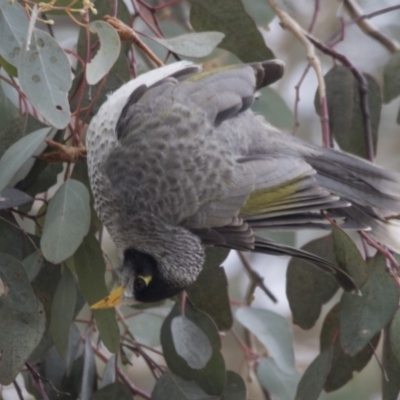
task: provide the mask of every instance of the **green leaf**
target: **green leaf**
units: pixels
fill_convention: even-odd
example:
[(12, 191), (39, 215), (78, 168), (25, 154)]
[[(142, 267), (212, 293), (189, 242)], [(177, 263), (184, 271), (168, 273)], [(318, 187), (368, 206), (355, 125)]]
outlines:
[(132, 395), (128, 389), (122, 383), (118, 382), (113, 383), (108, 385), (97, 391), (91, 396), (90, 400), (132, 400)]
[(104, 388), (116, 382), (116, 364), (117, 360), (115, 355), (112, 355), (108, 360), (104, 369), (104, 370), (101, 382), (101, 388)]
[(0, 191), (0, 210), (3, 209), (7, 209), (12, 207), (16, 207), (24, 204), (28, 202), (32, 201), (32, 198), (28, 195), (21, 191), (17, 189), (11, 188), (7, 188), (7, 187)]
[(109, 24), (103, 21), (93, 21), (89, 26), (91, 31), (97, 33), (100, 43), (100, 47), (94, 57), (86, 67), (86, 79), (90, 86), (98, 83), (110, 70), (117, 60), (119, 56), (121, 48), (121, 44), (119, 36), (115, 29)]
[(198, 33), (190, 33), (167, 39), (153, 38), (152, 39), (172, 52), (187, 57), (196, 57), (200, 58), (208, 55), (215, 49), (225, 36), (222, 32), (200, 32)]
[(20, 58), (18, 64), (18, 69), (20, 85), (28, 99), (41, 115), (53, 126), (59, 129), (65, 128), (68, 124), (70, 117), (70, 110), (68, 100), (68, 92), (71, 87), (72, 82), (69, 62), (65, 53), (55, 39), (45, 32), (34, 28), (29, 49), (23, 46)]
[(190, 14), (190, 21), (194, 29), (199, 32), (210, 31), (218, 31), (225, 34), (224, 40), (220, 43), (220, 47), (225, 49), (236, 55), (244, 62), (251, 62), (263, 60), (268, 60), (274, 58), (272, 51), (266, 45), (264, 40), (255, 23), (247, 13), (241, 1), (242, 0), (190, 0), (191, 7)]
[(56, 347), (62, 358), (65, 358), (67, 350), (69, 338), (69, 328), (73, 321), (76, 298), (75, 280), (72, 274), (68, 268), (64, 268), (63, 273), (57, 287), (53, 300), (50, 325), (50, 331)]
[(45, 146), (44, 140), (49, 137), (51, 129), (49, 128), (42, 128), (22, 138), (8, 148), (1, 158), (0, 161), (0, 191), (10, 184), (10, 182), (15, 181), (15, 176), (18, 175), (21, 169), (28, 160), (31, 159), (33, 166), (34, 161), (31, 157), (34, 155), (40, 154), (43, 150)]
[(27, 274), (29, 280), (32, 281), (37, 275), (40, 271), (44, 264), (44, 260), (43, 256), (39, 250), (37, 250), (24, 259), (22, 262), (23, 265)]
[(400, 364), (396, 355), (393, 350), (393, 346), (392, 337), (389, 337), (389, 334), (386, 328), (385, 332), (385, 336), (383, 346), (383, 368), (387, 377), (382, 377), (382, 400), (397, 400), (400, 392)]
[(80, 397), (81, 400), (90, 400), (91, 396), (96, 389), (97, 385), (97, 375), (94, 354), (92, 347), (91, 334), (89, 328), (86, 332), (85, 338), (84, 361), (82, 379), (82, 383)]
[(88, 191), (82, 183), (72, 179), (68, 179), (57, 191), (51, 200), (48, 207), (41, 241), (41, 245), (44, 257), (55, 264), (65, 260), (74, 254), (77, 249), (88, 232), (90, 224), (90, 218), (89, 195)]
[[(2, 154), (2, 142), (4, 137), (4, 133), (2, 131), (11, 121), (19, 116), (19, 111), (17, 107), (12, 103), (6, 95), (3, 89), (2, 85), (0, 80), (0, 157)], [(7, 130), (7, 137), (12, 134)], [(15, 138), (14, 137), (10, 138), (6, 138), (9, 140)]]
[(259, 89), (260, 96), (256, 99), (252, 108), (255, 112), (260, 114), (264, 116), (270, 123), (280, 128), (284, 129), (288, 129), (294, 126), (294, 115), (293, 113), (284, 100), (275, 90), (269, 87)]
[(296, 395), (295, 400), (317, 400), (324, 387), (327, 377), (331, 369), (332, 359), (332, 348), (327, 348), (317, 356), (317, 357), (310, 365), (305, 372), (300, 381), (298, 386)]
[(45, 318), (42, 305), (36, 298), (30, 285), (28, 277), (22, 264), (15, 258), (3, 253), (0, 256), (0, 276), (5, 289), (0, 299), (0, 318), (3, 329), (0, 330), (0, 347), (1, 351), (0, 372), (0, 384), (7, 385), (11, 383), (19, 372), (31, 353), (40, 341), (45, 330)]
[(0, 252), (11, 255), (20, 261), (24, 260), (28, 256), (37, 250), (38, 244), (37, 238), (24, 232), (19, 226), (18, 223), (12, 214), (5, 211), (0, 211)]
[(222, 400), (247, 400), (247, 391), (245, 383), (242, 377), (236, 373), (232, 371), (227, 371), (227, 376), (226, 385), (224, 390), (222, 394)]
[[(346, 151), (364, 158), (368, 158), (364, 123), (364, 119), (361, 107), (359, 83), (348, 68), (341, 66), (335, 66), (325, 76), (327, 95), (330, 128), (333, 136), (338, 143), (342, 150)], [(376, 151), (377, 139), (382, 105), (380, 89), (378, 85), (372, 76), (365, 74), (364, 75), (368, 83), (368, 109), (370, 116), (372, 128), (373, 144), (374, 154)], [(315, 101), (315, 107), (319, 114), (320, 102), (317, 90)]]
[(275, 16), (274, 12), (267, 2), (260, 2), (252, 0), (242, 0), (245, 8), (250, 15), (256, 23), (256, 24), (260, 26), (267, 27), (270, 22), (272, 21)]
[(197, 370), (202, 369), (206, 366), (212, 355), (212, 347), (205, 333), (191, 321), (183, 315), (181, 316), (177, 316), (172, 319), (170, 327), (172, 335), (174, 347), (178, 355), (186, 361), (190, 368), (197, 369)]
[(400, 95), (400, 51), (398, 51), (392, 54), (391, 58), (384, 68), (384, 72), (383, 76), (384, 80), (383, 95), (385, 103), (388, 103)]
[(232, 326), (233, 320), (228, 292), (228, 286), (227, 279), (224, 268), (219, 267), (229, 253), (229, 249), (215, 248), (210, 247), (206, 249), (206, 259), (202, 271), (194, 284), (187, 289), (187, 293), (191, 301), (195, 307), (209, 315), (217, 325), (219, 330), (229, 330)]
[(365, 285), (361, 288), (361, 296), (356, 294), (344, 293), (341, 300), (340, 310), (340, 341), (344, 351), (349, 354), (354, 355), (361, 351), (376, 334), (388, 324), (396, 310), (399, 302), (399, 293), (398, 288), (394, 280), (388, 274), (385, 267), (385, 257), (378, 252), (376, 256), (368, 261), (368, 280)]
[(336, 258), (338, 265), (344, 270), (348, 272), (355, 282), (357, 287), (360, 288), (367, 282), (367, 265), (356, 245), (346, 232), (336, 225), (332, 225), (332, 233)]
[(396, 357), (398, 362), (400, 363), (400, 309), (397, 309), (397, 310), (394, 315), (390, 325), (389, 335), (393, 353)]
[(330, 311), (326, 317), (321, 331), (320, 342), (320, 348), (321, 352), (333, 347), (332, 366), (327, 378), (324, 388), (327, 392), (336, 390), (343, 386), (353, 378), (353, 372), (362, 370), (367, 365), (373, 354), (378, 344), (380, 336), (380, 333), (376, 334), (371, 340), (369, 345), (368, 345), (356, 355), (352, 356), (344, 352), (340, 343), (339, 336), (340, 332), (339, 325), (339, 319), (340, 309), (339, 304), (336, 304)]
[(293, 346), (293, 340), (291, 330), (286, 319), (279, 315), (268, 310), (249, 307), (240, 307), (235, 314), (238, 321), (252, 333), (253, 333), (266, 349), (277, 365), (284, 373), (291, 374), (295, 369), (295, 364)]
[[(319, 269), (300, 259), (292, 258), (289, 263), (287, 273), (286, 293), (293, 316), (293, 323), (298, 325), (303, 329), (309, 329), (315, 324), (319, 317), (321, 312), (322, 306), (330, 300), (338, 290), (339, 286), (335, 278)], [(317, 255), (335, 264), (335, 253), (334, 253), (332, 236), (330, 235), (311, 241), (301, 248), (304, 250)]]
[(166, 373), (159, 379), (158, 379), (151, 396), (151, 400), (217, 400), (220, 396), (210, 396), (193, 381), (187, 381), (172, 373)]
[[(209, 394), (216, 395), (221, 394), (224, 388), (226, 380), (225, 366), (223, 358), (220, 352), (221, 344), (220, 338), (216, 327), (211, 319), (205, 314), (193, 308), (186, 303), (184, 317), (197, 327), (207, 339), (207, 345), (203, 339), (202, 344), (196, 343), (187, 335), (183, 335), (187, 341), (186, 347), (192, 346), (190, 358), (186, 350), (184, 353), (181, 345), (176, 349), (177, 328), (173, 328), (173, 322), (177, 317), (182, 319), (180, 305), (177, 303), (173, 308), (168, 316), (165, 320), (161, 330), (161, 342), (166, 363), (172, 372), (187, 380), (195, 380), (200, 387)], [(212, 354), (205, 366), (201, 369), (193, 368), (193, 362), (190, 366), (186, 359), (194, 360), (196, 356), (201, 363), (194, 365), (197, 367), (204, 362), (204, 350), (208, 350), (210, 344), (212, 349)], [(186, 357), (179, 355), (178, 351)]]
[(0, 0), (0, 36), (2, 39), (0, 42), (0, 55), (12, 65), (17, 66), (18, 60), (25, 41), (27, 36), (29, 22), (24, 8), (17, 2), (10, 2), (6, 0)]
[(133, 334), (137, 342), (151, 347), (155, 347), (160, 346), (160, 334), (161, 328), (164, 318), (158, 315), (154, 314), (150, 312), (143, 312), (128, 319), (127, 322), (128, 323), (130, 332)]
[[(79, 284), (83, 295), (89, 304), (93, 304), (108, 295), (108, 291), (106, 286), (104, 277), (105, 271), (105, 265), (100, 245), (96, 238), (90, 234), (85, 239), (82, 244), (78, 249), (74, 257), (77, 276), (78, 274)], [(115, 318), (115, 313), (114, 309), (107, 309), (103, 310), (93, 310), (93, 314), (96, 320), (101, 338), (108, 350), (113, 353), (117, 352), (119, 347), (119, 332), (118, 325)]]
[[(30, 115), (26, 115), (14, 116), (11, 114), (12, 118), (8, 122), (5, 118), (3, 122), (7, 121), (0, 131), (0, 156), (2, 156), (9, 147), (23, 137), (39, 129), (44, 127), (44, 125)], [(15, 110), (19, 113), (18, 109)], [(0, 107), (1, 110), (1, 104)]]
[(297, 387), (300, 379), (300, 375), (296, 369), (289, 373), (284, 372), (280, 369), (272, 358), (266, 358), (264, 357), (260, 359), (257, 370), (257, 376), (263, 388), (268, 391), (272, 398), (281, 399), (293, 399), (295, 396)]

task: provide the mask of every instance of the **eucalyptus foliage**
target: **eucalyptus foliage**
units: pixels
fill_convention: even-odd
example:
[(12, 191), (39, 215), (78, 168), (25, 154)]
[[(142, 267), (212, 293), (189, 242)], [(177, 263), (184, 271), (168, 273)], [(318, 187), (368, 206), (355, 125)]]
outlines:
[[(276, 16), (265, 1), (246, 0), (122, 1), (63, 1), (49, 2), (0, 0), (0, 385), (13, 385), (19, 394), (22, 376), (27, 392), (37, 399), (75, 399), (90, 400), (143, 398), (157, 400), (247, 400), (252, 379), (260, 384), (259, 396), (283, 400), (318, 399), (322, 393), (338, 390), (354, 378), (355, 373), (364, 369), (382, 342), (382, 395), (384, 400), (396, 399), (400, 391), (400, 339), (399, 282), (388, 271), (388, 254), (360, 251), (349, 235), (334, 225), (330, 234), (308, 242), (303, 248), (336, 263), (350, 274), (360, 289), (360, 293), (342, 293), (333, 278), (302, 261), (291, 259), (287, 271), (286, 292), (292, 314), (292, 323), (306, 331), (320, 323), (319, 353), (306, 368), (299, 368), (293, 345), (292, 324), (272, 307), (252, 307), (252, 297), (261, 278), (253, 274), (246, 296), (231, 302), (227, 276), (222, 266), (229, 252), (223, 249), (208, 249), (204, 268), (197, 281), (185, 294), (162, 303), (108, 310), (90, 310), (89, 306), (108, 294), (113, 282), (117, 260), (106, 241), (104, 230), (95, 213), (84, 158), (65, 159), (65, 148), (83, 153), (87, 125), (109, 93), (136, 75), (154, 67), (151, 54), (169, 63), (182, 57), (213, 65), (274, 59), (274, 46), (268, 44), (259, 26), (266, 27)], [(365, 124), (366, 112), (370, 121), (374, 154), (382, 133), (379, 129), (383, 105), (400, 97), (400, 54), (397, 50), (385, 65), (381, 77), (361, 72), (368, 86), (365, 92), (349, 65), (335, 65), (325, 70), (330, 131), (341, 149), (368, 158)], [(263, 89), (255, 109), (278, 127), (288, 128), (297, 123), (298, 117), (275, 90)], [(102, 19), (109, 14), (143, 34), (144, 47), (121, 40), (115, 28)], [(224, 346), (228, 336), (242, 352), (242, 363), (234, 370), (228, 370), (229, 347)], [(57, 30), (62, 23), (69, 27), (70, 40), (61, 40)], [(144, 371), (151, 384), (144, 384), (136, 377), (140, 368)], [(314, 119), (321, 113), (321, 100), (316, 92)], [(52, 139), (62, 147), (47, 146)], [(362, 96), (367, 96), (366, 109), (362, 104)], [(138, 366), (138, 358), (143, 360), (144, 367)], [(272, 290), (275, 282), (267, 281)]]

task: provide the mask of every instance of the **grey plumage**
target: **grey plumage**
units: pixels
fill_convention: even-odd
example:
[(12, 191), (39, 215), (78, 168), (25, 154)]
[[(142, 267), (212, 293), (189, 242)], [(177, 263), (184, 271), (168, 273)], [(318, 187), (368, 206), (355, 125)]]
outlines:
[[(322, 208), (343, 223), (343, 227), (355, 229), (372, 229), (371, 235), (396, 251), (400, 251), (398, 220), (392, 220), (400, 213), (400, 176), (350, 155), (312, 145), (280, 132), (250, 110), (257, 89), (278, 79), (284, 70), (281, 62), (272, 62), (226, 68), (220, 71), (199, 73), (200, 68), (186, 62), (177, 63), (143, 75), (123, 86), (108, 99), (91, 123), (87, 138), (89, 172), (97, 211), (110, 232), (123, 258), (125, 250), (131, 248), (154, 257), (163, 285), (166, 281), (174, 288), (158, 297), (164, 297), (188, 286), (198, 276), (204, 256), (203, 245), (216, 245), (239, 249), (300, 256), (335, 274), (344, 286), (351, 287), (351, 279), (319, 258), (257, 237), (253, 230), (266, 229), (280, 229), (325, 228), (329, 226), (319, 212)], [(134, 293), (133, 282), (137, 273), (135, 265), (123, 263), (121, 277), (128, 296), (141, 297)], [(155, 300), (154, 294), (143, 300)]]

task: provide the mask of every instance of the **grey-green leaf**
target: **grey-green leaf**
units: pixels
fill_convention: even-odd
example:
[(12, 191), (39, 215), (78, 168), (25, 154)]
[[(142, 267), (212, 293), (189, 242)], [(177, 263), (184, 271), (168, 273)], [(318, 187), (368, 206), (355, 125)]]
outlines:
[(19, 372), (23, 365), (40, 341), (45, 330), (45, 316), (42, 305), (35, 296), (24, 268), (22, 264), (16, 258), (0, 252), (0, 276), (6, 291), (0, 297), (0, 320), (3, 328), (0, 331), (0, 347), (1, 351), (0, 368), (0, 384), (7, 385), (11, 383)]
[(298, 386), (296, 395), (295, 400), (317, 400), (324, 387), (327, 377), (331, 369), (332, 361), (332, 352), (333, 352), (331, 348), (327, 348), (319, 354), (316, 358), (310, 365), (305, 372), (300, 381)]
[(294, 399), (300, 378), (300, 374), (296, 370), (292, 370), (289, 374), (281, 370), (272, 358), (267, 358), (265, 357), (260, 360), (257, 370), (257, 376), (263, 388), (267, 390), (273, 398), (280, 399)]
[(398, 306), (399, 298), (399, 293), (398, 288), (395, 282), (389, 275), (386, 270), (385, 263), (385, 257), (378, 252), (376, 256), (368, 261), (368, 280), (365, 285), (361, 288), (361, 296), (356, 294), (344, 293), (341, 300), (340, 307), (340, 341), (344, 351), (351, 355), (355, 355), (364, 348), (373, 337), (382, 329), (386, 326), (393, 316)]
[(18, 64), (18, 70), (21, 87), (28, 99), (41, 115), (47, 120), (49, 124), (59, 129), (63, 129), (67, 126), (70, 118), (70, 111), (68, 99), (68, 92), (72, 83), (71, 72), (68, 58), (56, 40), (42, 30), (34, 29), (32, 34), (31, 43), (28, 50), (24, 45)]
[(132, 400), (132, 395), (125, 385), (119, 382), (115, 382), (108, 385), (95, 392), (91, 397), (90, 400)]
[(19, 190), (14, 188), (7, 188), (7, 187), (0, 191), (0, 209), (7, 209), (12, 207), (16, 207), (24, 204), (33, 200), (30, 196)]
[(74, 276), (68, 268), (64, 268), (63, 273), (57, 287), (53, 300), (52, 305), (50, 327), (50, 331), (55, 345), (61, 357), (65, 358), (69, 340), (69, 328), (73, 321), (76, 298), (76, 290)]
[[(360, 87), (359, 83), (348, 68), (341, 66), (335, 66), (325, 75), (329, 116), (329, 124), (333, 136), (338, 143), (342, 150), (346, 151), (361, 157), (368, 158), (368, 154), (366, 142), (365, 125), (364, 127), (365, 118), (362, 110), (360, 96)], [(370, 117), (372, 133), (372, 143), (374, 154), (376, 149), (382, 103), (380, 87), (372, 76), (365, 74), (364, 75), (368, 84), (368, 109)], [(315, 99), (315, 106), (318, 113), (319, 111), (320, 103), (317, 91)]]
[(196, 57), (200, 58), (209, 55), (218, 45), (223, 39), (225, 35), (220, 32), (199, 32), (197, 33), (190, 33), (175, 37), (166, 39), (152, 38), (153, 40), (174, 53), (187, 57)]
[(212, 350), (210, 342), (204, 332), (191, 321), (184, 316), (175, 316), (171, 322), (171, 330), (174, 346), (176, 351), (188, 364), (192, 369), (201, 369), (205, 367), (212, 355)]
[(395, 52), (391, 58), (384, 68), (384, 86), (383, 91), (384, 99), (385, 103), (388, 103), (400, 95), (400, 51)]
[(249, 307), (242, 307), (237, 310), (236, 315), (237, 320), (251, 332), (254, 334), (267, 350), (270, 355), (274, 360), (277, 366), (285, 373), (290, 374), (294, 371), (295, 367), (293, 344), (292, 334), (287, 320), (281, 316), (268, 310)]
[(31, 159), (31, 167), (35, 161), (31, 157), (40, 153), (46, 146), (44, 140), (49, 137), (51, 129), (49, 128), (42, 128), (25, 136), (9, 147), (0, 159), (0, 191), (16, 179), (13, 178), (20, 173), (19, 172), (26, 162)]
[(91, 62), (87, 64), (86, 71), (86, 76), (87, 82), (91, 85), (98, 83), (111, 69), (119, 57), (121, 46), (119, 35), (111, 25), (103, 21), (98, 20), (90, 23), (90, 29), (97, 34), (100, 42), (100, 47)]
[[(105, 265), (100, 244), (93, 235), (89, 234), (78, 249), (74, 257), (75, 265), (80, 287), (83, 295), (89, 304), (93, 304), (103, 298), (108, 294), (104, 276), (105, 272)], [(115, 313), (114, 309), (106, 309), (104, 310), (93, 310), (93, 314), (96, 320), (100, 335), (102, 340), (109, 351), (114, 353), (118, 351), (119, 345), (119, 332), (118, 325), (115, 318)]]
[(365, 283), (367, 279), (367, 268), (366, 263), (356, 245), (346, 232), (336, 225), (332, 225), (332, 233), (337, 263), (342, 269), (348, 272), (351, 277), (352, 277), (358, 288), (361, 288)]
[(90, 223), (90, 217), (89, 194), (87, 188), (81, 183), (72, 179), (68, 179), (57, 191), (49, 203), (41, 240), (41, 247), (45, 258), (54, 263), (58, 263), (65, 260), (74, 254), (77, 249), (88, 232)]
[[(292, 258), (289, 263), (287, 271), (286, 292), (289, 303), (293, 316), (293, 323), (297, 324), (303, 329), (309, 329), (315, 324), (319, 317), (321, 312), (322, 306), (330, 300), (340, 287), (334, 277), (327, 273), (300, 259)], [(311, 241), (301, 248), (302, 249), (317, 255), (328, 261), (335, 263), (335, 256), (332, 237), (333, 236), (330, 235)]]
[(244, 62), (251, 62), (270, 59), (274, 58), (272, 51), (267, 47), (264, 40), (255, 23), (245, 10), (241, 0), (190, 0), (191, 5), (190, 16), (191, 23), (195, 30), (199, 32), (210, 31), (218, 31), (225, 34), (224, 40), (220, 43), (220, 47), (232, 52)]
[(390, 334), (390, 339), (392, 350), (397, 359), (397, 360), (400, 365), (400, 309), (398, 309), (394, 315), (390, 325), (389, 336)]
[(19, 57), (27, 35), (29, 23), (25, 10), (17, 1), (11, 2), (7, 0), (0, 0), (0, 55), (12, 65), (17, 66)]
[(89, 400), (92, 394), (96, 390), (97, 376), (96, 367), (93, 349), (92, 348), (91, 334), (89, 328), (86, 332), (85, 338), (84, 361), (82, 379), (82, 383), (80, 397), (81, 400)]

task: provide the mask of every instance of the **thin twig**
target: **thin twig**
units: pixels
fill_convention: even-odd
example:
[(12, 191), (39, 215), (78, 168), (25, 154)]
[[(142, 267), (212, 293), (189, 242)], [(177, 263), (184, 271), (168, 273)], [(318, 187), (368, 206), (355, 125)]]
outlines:
[(43, 400), (49, 400), (49, 398), (46, 392), (43, 384), (43, 380), (39, 373), (27, 362), (26, 361), (25, 365), (27, 368), (33, 379), (34, 384), (37, 389), (42, 397)]
[(130, 41), (138, 47), (159, 67), (163, 66), (164, 64), (153, 52), (138, 36), (133, 29), (128, 26), (118, 19), (111, 16), (107, 15), (102, 19), (114, 27), (118, 33), (122, 41)]
[(243, 252), (238, 251), (239, 259), (240, 257), (242, 263), (249, 275), (252, 282), (254, 282), (255, 286), (260, 288), (274, 303), (277, 303), (277, 299), (272, 292), (268, 289), (264, 283), (264, 278), (258, 274), (255, 270), (253, 270), (249, 262)]
[(320, 9), (320, 0), (314, 0), (314, 10), (312, 18), (312, 20), (308, 29), (308, 33), (312, 34), (314, 30), (317, 19), (318, 14)]
[(21, 387), (20, 386), (16, 380), (13, 380), (13, 384), (15, 389), (17, 393), (17, 395), (20, 400), (24, 400), (24, 399)]
[(304, 46), (306, 50), (308, 59), (316, 74), (318, 82), (318, 88), (320, 103), (320, 117), (323, 140), (323, 145), (326, 147), (332, 147), (333, 142), (329, 127), (329, 119), (326, 95), (326, 88), (321, 64), (314, 47), (307, 38), (307, 34), (301, 26), (291, 17), (286, 12), (279, 8), (275, 1), (276, 0), (268, 0), (271, 7), (275, 12), (278, 17), (283, 28), (290, 30)]
[[(350, 15), (361, 30), (366, 34), (383, 45), (386, 49), (392, 53), (397, 52), (400, 48), (400, 44), (396, 40), (392, 39), (387, 36), (382, 32), (376, 29), (374, 25), (367, 19), (372, 17), (366, 16), (361, 8), (355, 0), (344, 0), (344, 4), (345, 8)], [(397, 8), (391, 8), (390, 11), (391, 11)], [(400, 5), (394, 7), (400, 8)], [(380, 15), (376, 14), (372, 16)]]
[(311, 67), (311, 63), (308, 63), (299, 81), (295, 86), (295, 94), (294, 117), (294, 125), (292, 133), (295, 135), (297, 130), (298, 129), (300, 125), (298, 113), (299, 113), (298, 109), (300, 100), (300, 90), (301, 86)]

